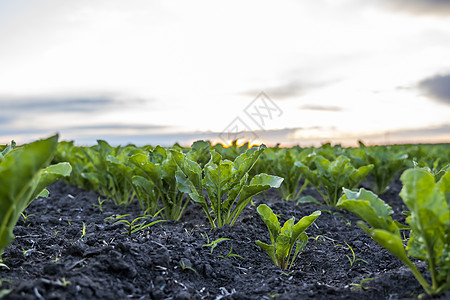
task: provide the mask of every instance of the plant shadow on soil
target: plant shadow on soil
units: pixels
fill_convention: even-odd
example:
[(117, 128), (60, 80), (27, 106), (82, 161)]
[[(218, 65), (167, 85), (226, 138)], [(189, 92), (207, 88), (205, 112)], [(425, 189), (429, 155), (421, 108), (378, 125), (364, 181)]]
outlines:
[[(14, 231), (16, 237), (12, 245), (5, 250), (3, 261), (10, 269), (0, 268), (1, 288), (12, 290), (4, 299), (277, 299), (414, 299), (424, 292), (409, 270), (399, 261), (367, 236), (356, 224), (357, 218), (348, 212), (311, 204), (296, 205), (294, 201), (281, 201), (277, 191), (270, 190), (254, 199), (254, 204), (244, 210), (235, 225), (212, 230), (200, 206), (190, 202), (180, 222), (168, 221), (159, 223), (129, 236), (123, 233), (123, 224), (117, 224), (104, 218), (131, 213), (130, 220), (143, 214), (138, 203), (127, 207), (117, 207), (107, 201), (98, 207), (98, 194), (57, 182), (49, 187), (50, 197), (35, 200), (26, 210), (26, 222), (21, 218)], [(267, 228), (257, 213), (255, 208), (262, 203), (266, 203), (279, 215), (282, 222), (293, 216), (298, 219), (316, 210), (327, 209), (306, 232), (311, 239), (290, 270), (284, 271), (273, 265), (268, 255), (253, 242), (258, 239), (268, 242), (269, 237)], [(399, 196), (401, 185), (398, 179), (381, 198), (394, 208), (394, 219), (404, 222), (402, 212), (405, 208)], [(219, 238), (228, 238), (212, 250), (204, 244)], [(302, 195), (311, 195), (319, 199), (317, 192), (308, 186)], [(358, 261), (351, 265), (352, 254), (348, 245), (352, 248)], [(242, 257), (220, 257), (228, 254), (232, 246), (232, 252)], [(425, 263), (417, 263), (420, 270), (427, 275)], [(447, 292), (436, 299), (450, 298)], [(83, 236), (83, 223), (86, 231)], [(358, 286), (365, 279), (370, 279)]]

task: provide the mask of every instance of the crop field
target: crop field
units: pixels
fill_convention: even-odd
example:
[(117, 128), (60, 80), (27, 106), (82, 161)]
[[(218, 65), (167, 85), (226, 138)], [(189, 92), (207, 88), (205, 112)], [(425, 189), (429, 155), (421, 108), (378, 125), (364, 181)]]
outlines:
[(362, 299), (450, 299), (450, 144), (370, 146), (347, 148), (325, 144), (320, 147), (299, 147), (285, 148), (234, 144), (228, 147), (199, 140), (187, 148), (177, 144), (171, 147), (126, 145), (114, 147), (101, 139), (92, 147), (75, 146), (73, 142), (59, 141), (57, 136), (24, 145), (0, 145), (0, 299)]

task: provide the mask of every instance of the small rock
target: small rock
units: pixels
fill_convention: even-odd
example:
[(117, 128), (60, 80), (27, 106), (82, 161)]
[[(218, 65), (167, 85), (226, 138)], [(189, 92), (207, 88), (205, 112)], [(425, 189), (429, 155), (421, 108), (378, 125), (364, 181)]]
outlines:
[(191, 298), (191, 294), (187, 291), (183, 290), (179, 292), (175, 295), (174, 300), (190, 300)]

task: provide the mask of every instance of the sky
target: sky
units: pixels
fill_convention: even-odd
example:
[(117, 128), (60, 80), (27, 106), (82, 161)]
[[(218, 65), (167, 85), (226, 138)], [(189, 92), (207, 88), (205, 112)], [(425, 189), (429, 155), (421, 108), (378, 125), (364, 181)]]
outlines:
[(104, 139), (112, 144), (161, 145), (168, 146), (178, 142), (186, 146), (199, 139), (227, 143), (233, 139), (255, 143), (309, 146), (329, 142), (352, 146), (360, 140), (370, 144), (450, 142), (450, 0), (403, 0), (227, 1), (77, 0), (69, 1), (47, 0), (0, 0), (0, 145), (14, 140), (23, 144), (59, 132), (61, 140), (74, 140), (77, 145), (94, 145), (97, 139)]

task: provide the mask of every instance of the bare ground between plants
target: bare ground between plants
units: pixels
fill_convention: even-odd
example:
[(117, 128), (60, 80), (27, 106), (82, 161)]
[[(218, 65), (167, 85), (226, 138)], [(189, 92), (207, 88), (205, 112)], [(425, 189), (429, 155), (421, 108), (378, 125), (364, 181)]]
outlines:
[[(127, 207), (118, 207), (106, 202), (98, 206), (99, 195), (58, 182), (49, 187), (50, 198), (35, 200), (26, 211), (27, 219), (19, 221), (15, 229), (16, 240), (6, 250), (2, 258), (9, 269), (1, 268), (2, 289), (13, 289), (4, 299), (272, 299), (401, 299), (416, 298), (424, 292), (409, 270), (395, 258), (368, 237), (356, 224), (357, 218), (347, 212), (311, 204), (298, 205), (294, 202), (281, 201), (277, 191), (271, 190), (261, 196), (254, 198), (254, 205), (245, 209), (235, 226), (211, 230), (203, 212), (198, 205), (190, 202), (181, 221), (162, 222), (129, 236), (123, 233), (124, 227), (104, 218), (131, 213), (130, 221), (142, 213), (138, 204)], [(297, 219), (316, 210), (327, 209), (307, 231), (310, 240), (304, 251), (300, 254), (291, 270), (283, 271), (273, 265), (268, 255), (255, 245), (254, 240), (269, 241), (268, 230), (255, 209), (261, 203), (267, 203), (283, 221), (293, 216)], [(398, 180), (381, 198), (387, 201), (394, 209), (394, 219), (404, 221), (401, 211), (405, 209), (399, 195), (401, 185)], [(204, 244), (219, 238), (228, 238), (212, 250)], [(313, 188), (307, 188), (303, 194), (317, 196)], [(232, 253), (241, 256), (224, 258), (232, 247)], [(357, 261), (352, 264), (353, 256), (349, 246), (353, 249)], [(419, 263), (419, 270), (424, 271), (425, 265)], [(437, 298), (443, 299), (450, 297), (448, 293)], [(85, 226), (85, 232), (83, 237), (83, 222)], [(369, 279), (359, 286), (364, 279)]]

